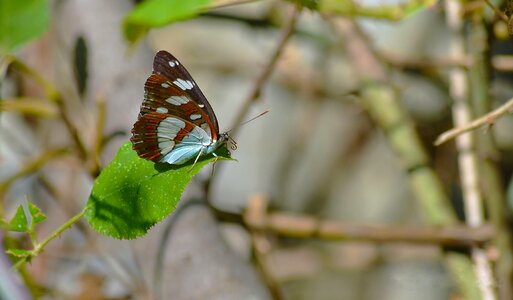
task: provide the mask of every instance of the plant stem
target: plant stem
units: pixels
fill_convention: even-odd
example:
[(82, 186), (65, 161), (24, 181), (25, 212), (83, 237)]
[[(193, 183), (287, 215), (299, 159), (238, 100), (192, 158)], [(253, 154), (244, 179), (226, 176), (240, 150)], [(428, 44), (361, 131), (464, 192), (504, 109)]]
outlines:
[(434, 144), (438, 146), (444, 143), (465, 133), (481, 127), (485, 125), (491, 125), (499, 118), (506, 114), (510, 113), (513, 109), (513, 97), (505, 103), (496, 109), (478, 118), (466, 123), (449, 130), (441, 134), (436, 140)]
[(105, 97), (102, 95), (96, 99), (97, 109), (97, 116), (96, 129), (94, 143), (91, 156), (91, 162), (90, 173), (92, 177), (97, 177), (101, 170), (100, 156), (105, 142), (104, 135), (105, 124), (106, 118), (106, 102)]
[[(360, 93), (362, 102), (372, 118), (385, 132), (391, 146), (403, 162), (403, 166), (408, 175), (413, 192), (421, 208), (428, 223), (435, 226), (445, 226), (457, 224), (457, 219), (450, 205), (440, 179), (430, 165), (428, 156), (414, 127), (398, 101), (399, 96), (396, 89), (387, 83), (389, 76), (388, 71), (380, 62), (358, 27), (353, 21), (345, 19), (338, 19), (331, 22), (335, 31), (345, 43), (346, 52), (353, 63), (362, 83), (362, 87)], [(450, 273), (465, 299), (480, 299), (479, 290), (476, 286), (476, 278), (474, 273), (467, 271), (473, 269), (472, 263), (465, 254), (447, 251), (444, 257)]]
[(384, 243), (404, 243), (435, 244), (447, 246), (462, 246), (466, 247), (478, 244), (484, 244), (489, 242), (495, 237), (495, 231), (493, 225), (485, 224), (479, 227), (471, 228), (461, 225), (456, 225), (440, 227), (417, 226), (385, 225), (373, 225), (355, 224), (323, 219), (313, 216), (295, 214), (284, 212), (267, 212), (268, 200), (259, 196), (253, 196), (244, 215), (244, 220), (250, 229), (270, 232), (287, 237), (303, 239), (320, 239), (329, 241), (356, 240)]
[(63, 100), (62, 95), (59, 91), (55, 86), (55, 85), (48, 81), (35, 70), (30, 67), (15, 57), (13, 56), (11, 59), (11, 65), (21, 72), (26, 74), (42, 86), (49, 100), (56, 103), (58, 107), (59, 114), (62, 120), (65, 124), (68, 131), (76, 147), (79, 157), (85, 161), (86, 160), (88, 151), (78, 130), (71, 120), (66, 111), (65, 104)]
[[(507, 219), (508, 209), (506, 205), (507, 201), (501, 177), (496, 158), (500, 156), (496, 148), (493, 134), (476, 134), (476, 151), (479, 157), (478, 165), (480, 176), (480, 185), (489, 218), (488, 222), (494, 225), (496, 233), (492, 244), (497, 250), (499, 254), (494, 264), (494, 268), (497, 284), (496, 283), (499, 299), (508, 300), (513, 298), (511, 283), (513, 268), (513, 256), (511, 236), (508, 231), (508, 224)], [(474, 66), (468, 69), (470, 91), (474, 112), (480, 115), (486, 114), (492, 105), (492, 98), (489, 94), (490, 87), (489, 80), (489, 61), (487, 45), (488, 39), (485, 21), (479, 12), (471, 18), (470, 39), (467, 43), (474, 46), (469, 49), (469, 54), (473, 56)]]
[(63, 232), (68, 229), (82, 218), (86, 210), (82, 210), (81, 212), (71, 218), (43, 240), (42, 242), (35, 244), (33, 248), (28, 255), (22, 258), (18, 261), (16, 263), (13, 267), (13, 269), (17, 270), (32, 259), (44, 251), (45, 246), (52, 240), (59, 236)]
[[(475, 141), (473, 133), (469, 132), (456, 137), (456, 145), (458, 153), (458, 162), (465, 214), (465, 220), (468, 225), (472, 227), (481, 226), (484, 222), (483, 195), (479, 185), (478, 159), (475, 149)], [(470, 122), (472, 118), (472, 112), (470, 102), (468, 82), (468, 75), (465, 69), (458, 67), (453, 67), (449, 69), (449, 92), (453, 102), (452, 110), (454, 123), (458, 127), (464, 126)], [(466, 56), (465, 45), (463, 34), (462, 3), (458, 0), (445, 0), (446, 21), (452, 36), (450, 41), (449, 49), (452, 58), (460, 58)], [(471, 254), (474, 265), (474, 271), (476, 275), (481, 298), (485, 300), (491, 300), (496, 299), (494, 287), (494, 280), (490, 263), (486, 254), (486, 250), (477, 246), (471, 247)]]
[(279, 41), (270, 58), (260, 74), (255, 80), (250, 92), (243, 103), (243, 105), (239, 111), (231, 128), (233, 128), (232, 134), (235, 135), (238, 130), (237, 126), (242, 123), (253, 103), (257, 101), (260, 97), (263, 87), (268, 80), (284, 50), (294, 30), (296, 22), (300, 12), (300, 8), (294, 6), (289, 18), (283, 30)]
[[(263, 87), (270, 77), (275, 67), (294, 31), (296, 22), (301, 10), (299, 7), (294, 5), (282, 31), (279, 41), (265, 66), (254, 82), (251, 90), (243, 102), (243, 104), (236, 116), (235, 120), (230, 128), (232, 128), (231, 135), (236, 136), (239, 124), (241, 124), (246, 117), (251, 107), (260, 97)], [(215, 173), (204, 182), (203, 187), (207, 200), (208, 199), (211, 185), (215, 179), (215, 174), (219, 173), (219, 168), (222, 168), (223, 164), (220, 165), (216, 173)]]
[(0, 183), (0, 200), (2, 196), (13, 183), (17, 180), (23, 177), (35, 172), (41, 168), (45, 164), (51, 160), (60, 157), (64, 155), (68, 152), (67, 148), (60, 148), (58, 149), (48, 150), (32, 161), (27, 163), (16, 173), (6, 179)]
[(399, 21), (410, 15), (414, 12), (433, 5), (436, 1), (430, 0), (410, 0), (402, 2), (399, 4), (386, 5), (382, 3), (373, 6), (369, 5), (361, 5), (360, 3), (351, 1), (327, 0), (319, 0), (319, 11), (323, 13), (339, 15), (351, 17), (367, 17), (375, 19), (384, 19), (388, 20)]
[(81, 212), (71, 218), (65, 223), (51, 234), (44, 239), (41, 243), (37, 244), (34, 248), (34, 252), (36, 255), (41, 253), (46, 245), (47, 244), (52, 240), (57, 237), (63, 232), (69, 228), (75, 223), (79, 221), (80, 217), (81, 219), (85, 212), (85, 210), (82, 210)]
[(498, 16), (507, 24), (510, 22), (509, 18), (500, 10), (489, 0), (485, 0), (485, 2), (495, 13)]

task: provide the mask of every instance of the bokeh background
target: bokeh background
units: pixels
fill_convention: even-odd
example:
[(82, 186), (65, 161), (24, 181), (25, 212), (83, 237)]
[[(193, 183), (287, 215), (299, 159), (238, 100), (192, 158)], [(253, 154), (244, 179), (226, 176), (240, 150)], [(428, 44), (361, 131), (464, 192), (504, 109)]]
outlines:
[[(236, 124), (269, 109), (269, 113), (236, 130), (237, 150), (231, 154), (238, 161), (221, 161), (197, 174), (183, 195), (178, 210), (138, 240), (117, 240), (97, 234), (83, 219), (52, 242), (20, 272), (9, 271), (15, 258), (2, 252), (0, 295), (9, 299), (389, 299), (512, 299), (512, 274), (510, 210), (507, 194), (513, 163), (513, 118), (506, 114), (473, 131), (474, 143), (466, 148), (457, 147), (453, 140), (439, 146), (433, 144), (438, 135), (454, 126), (454, 118), (464, 102), (469, 120), (485, 114), (512, 98), (512, 44), (504, 18), (509, 18), (509, 2), (411, 1), (203, 1), (187, 19), (149, 29), (135, 42), (125, 38), (127, 19), (144, 1), (69, 0), (44, 2), (49, 12), (47, 28), (38, 36), (4, 53), (0, 70), (0, 217), (8, 220), (25, 198), (39, 206), (48, 219), (37, 226), (37, 237), (45, 237), (85, 207), (97, 173), (110, 162), (121, 145), (127, 142), (142, 102), (144, 82), (151, 72), (153, 55), (161, 48), (172, 53), (185, 65), (213, 106), (223, 132), (232, 129)], [(413, 242), (416, 230), (451, 227), (468, 219), (467, 186), (461, 184), (462, 170), (473, 174), (481, 220), (473, 227), (491, 226), (482, 244), (472, 247), (440, 242), (435, 238), (421, 243)], [(328, 219), (341, 226), (365, 226), (370, 233), (334, 240), (325, 235), (320, 226)], [(30, 241), (24, 234), (0, 232), (4, 250), (14, 245), (30, 249)], [(470, 153), (477, 169), (463, 169), (457, 158)], [(388, 233), (410, 228), (414, 234), (398, 240), (390, 237)], [(27, 6), (17, 21), (31, 23), (34, 8)], [(266, 213), (277, 215), (275, 228), (267, 223)], [(59, 101), (50, 99), (49, 86), (58, 91)], [(0, 0), (4, 12), (13, 7), (10, 0)], [(288, 223), (279, 217), (299, 217), (298, 222)], [(475, 265), (479, 256), (485, 263)]]

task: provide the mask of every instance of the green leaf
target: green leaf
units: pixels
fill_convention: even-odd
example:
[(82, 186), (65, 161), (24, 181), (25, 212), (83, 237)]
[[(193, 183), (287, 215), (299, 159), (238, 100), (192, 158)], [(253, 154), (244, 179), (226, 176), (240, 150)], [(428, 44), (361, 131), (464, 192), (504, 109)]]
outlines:
[(46, 31), (49, 23), (49, 8), (46, 0), (0, 0), (0, 54), (4, 54), (15, 50), (19, 47), (33, 39), (38, 37)]
[(164, 26), (173, 22), (184, 20), (195, 16), (205, 9), (212, 0), (146, 0), (135, 7), (130, 14), (125, 17), (123, 24), (123, 28), (126, 39), (131, 42), (134, 43), (142, 37), (151, 28)]
[[(155, 163), (141, 158), (132, 150), (131, 143), (127, 143), (121, 147), (113, 161), (103, 170), (95, 182), (85, 210), (85, 217), (93, 228), (102, 234), (121, 239), (132, 239), (144, 235), (153, 225), (162, 220), (174, 210), (186, 186), (192, 178), (203, 166), (217, 159), (211, 155), (202, 158), (191, 169), (191, 163), (177, 166), (164, 163)], [(229, 159), (229, 151), (223, 147), (215, 151), (220, 159)]]
[(5, 252), (16, 257), (21, 258), (32, 256), (32, 252), (30, 250), (18, 249), (9, 249)]
[(28, 220), (22, 205), (19, 205), (17, 209), (15, 214), (11, 220), (7, 225), (7, 230), (19, 232), (32, 232), (36, 225), (40, 223), (46, 219), (46, 217), (37, 206), (32, 203), (27, 201), (28, 211), (31, 217), (31, 226), (29, 226), (29, 220)]
[(28, 202), (28, 209), (32, 219), (31, 226), (33, 230), (35, 226), (40, 223), (46, 219), (46, 217), (37, 206), (30, 202)]
[(8, 230), (12, 231), (21, 232), (29, 232), (30, 230), (29, 226), (28, 225), (28, 221), (24, 211), (22, 205), (19, 205), (17, 209), (15, 214), (11, 220), (8, 225)]

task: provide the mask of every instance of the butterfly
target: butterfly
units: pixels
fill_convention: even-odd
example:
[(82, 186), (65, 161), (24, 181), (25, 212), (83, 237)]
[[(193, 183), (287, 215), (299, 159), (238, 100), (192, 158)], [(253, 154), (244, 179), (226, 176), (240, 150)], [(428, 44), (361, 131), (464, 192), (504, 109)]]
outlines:
[(219, 133), (219, 125), (214, 111), (196, 83), (184, 66), (172, 55), (166, 51), (161, 50), (155, 56), (153, 64), (153, 71), (146, 81), (144, 88), (144, 98), (137, 121), (133, 125), (131, 141), (132, 147), (137, 153), (142, 158), (156, 162), (163, 162), (176, 165), (184, 164), (194, 159), (194, 165), (201, 156), (212, 154), (215, 155), (214, 151), (231, 139), (227, 133)]

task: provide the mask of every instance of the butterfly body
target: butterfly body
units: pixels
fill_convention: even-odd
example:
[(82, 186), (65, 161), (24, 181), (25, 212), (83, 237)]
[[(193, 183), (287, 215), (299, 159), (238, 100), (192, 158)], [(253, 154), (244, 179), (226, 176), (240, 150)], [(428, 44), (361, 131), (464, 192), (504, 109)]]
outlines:
[(155, 57), (153, 65), (153, 74), (146, 80), (144, 99), (138, 119), (133, 127), (131, 140), (133, 148), (140, 157), (157, 162), (165, 162), (171, 164), (183, 164), (193, 159), (198, 160), (201, 156), (211, 154), (228, 140), (228, 135), (224, 133), (220, 134), (216, 116), (212, 108), (199, 88), (188, 72), (176, 58), (166, 51), (159, 51)]

